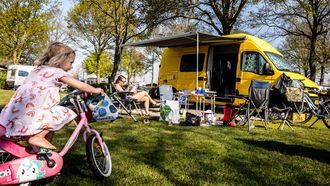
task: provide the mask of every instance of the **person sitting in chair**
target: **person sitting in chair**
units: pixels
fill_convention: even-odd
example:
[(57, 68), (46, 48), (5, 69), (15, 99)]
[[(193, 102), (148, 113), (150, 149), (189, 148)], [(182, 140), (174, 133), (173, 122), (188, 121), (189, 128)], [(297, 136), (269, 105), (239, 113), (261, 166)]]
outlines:
[(126, 86), (126, 77), (122, 75), (119, 75), (116, 80), (115, 83), (115, 88), (117, 92), (132, 92), (133, 94), (132, 96), (138, 101), (144, 102), (144, 106), (145, 112), (146, 115), (150, 115), (149, 109), (150, 105), (150, 102), (152, 105), (159, 106), (160, 106), (160, 104), (153, 100), (150, 96), (146, 91), (137, 91), (137, 87), (135, 86)]

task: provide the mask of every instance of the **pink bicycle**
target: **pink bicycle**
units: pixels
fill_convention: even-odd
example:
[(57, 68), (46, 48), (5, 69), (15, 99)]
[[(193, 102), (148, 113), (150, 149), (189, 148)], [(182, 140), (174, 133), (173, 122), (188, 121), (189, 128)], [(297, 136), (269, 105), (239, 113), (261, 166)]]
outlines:
[[(27, 184), (54, 177), (60, 173), (64, 163), (62, 157), (67, 153), (76, 141), (82, 128), (84, 128), (83, 139), (86, 145), (86, 153), (88, 162), (92, 171), (97, 178), (102, 178), (110, 176), (112, 167), (111, 157), (107, 146), (102, 138), (102, 134), (89, 126), (90, 120), (91, 122), (90, 111), (86, 105), (85, 100), (87, 99), (80, 91), (75, 90), (62, 99), (60, 104), (73, 109), (78, 114), (76, 128), (63, 148), (59, 153), (55, 152), (37, 153), (39, 154), (30, 153), (30, 148), (22, 145), (10, 139), (2, 138), (0, 140), (0, 185), (23, 184)], [(0, 130), (6, 130), (1, 125)]]

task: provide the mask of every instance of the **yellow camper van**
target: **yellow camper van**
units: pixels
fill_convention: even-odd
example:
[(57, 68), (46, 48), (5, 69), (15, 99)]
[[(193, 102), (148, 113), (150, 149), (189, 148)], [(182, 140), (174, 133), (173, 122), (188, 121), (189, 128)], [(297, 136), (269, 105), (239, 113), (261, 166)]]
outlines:
[[(303, 80), (306, 89), (318, 90), (318, 85), (314, 82), (302, 75), (288, 62), (283, 58), (282, 54), (265, 41), (257, 37), (246, 34), (234, 34), (222, 36), (216, 36), (200, 33), (189, 33), (175, 36), (143, 41), (131, 44), (133, 46), (154, 46), (165, 47), (162, 57), (159, 72), (159, 85), (166, 84), (172, 85), (176, 90), (195, 90), (197, 85), (202, 88), (211, 90), (216, 92), (218, 99), (215, 100), (219, 103), (227, 102), (226, 95), (247, 95), (251, 80), (258, 80), (269, 81), (272, 85), (283, 72), (292, 79), (296, 79)], [(235, 100), (234, 104), (238, 104), (240, 100)], [(198, 65), (198, 76), (196, 73)], [(279, 98), (277, 95), (273, 97)]]

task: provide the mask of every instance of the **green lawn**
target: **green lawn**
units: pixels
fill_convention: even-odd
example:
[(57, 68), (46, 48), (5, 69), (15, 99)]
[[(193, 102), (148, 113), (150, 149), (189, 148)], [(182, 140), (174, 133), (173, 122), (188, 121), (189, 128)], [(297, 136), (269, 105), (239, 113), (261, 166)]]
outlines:
[[(80, 138), (74, 147), (64, 158), (65, 164), (60, 176), (48, 185), (185, 185), (320, 185), (330, 185), (330, 131), (323, 126), (322, 122), (318, 122), (313, 129), (307, 129), (308, 125), (294, 126), (294, 132), (287, 127), (282, 131), (276, 130), (277, 124), (270, 124), (270, 130), (258, 127), (254, 128), (252, 133), (248, 133), (246, 127), (239, 127), (235, 128), (214, 126), (210, 127), (198, 127), (168, 126), (164, 123), (155, 120), (148, 124), (140, 122), (133, 122), (130, 118), (120, 118), (111, 123), (93, 123), (92, 126), (102, 132), (111, 153), (113, 165), (113, 171), (110, 177), (103, 180), (95, 180), (87, 164), (83, 142)], [(58, 148), (64, 145), (74, 128), (70, 127), (57, 133), (53, 142)]]
[[(295, 131), (286, 130), (280, 131), (274, 129), (277, 125), (271, 125), (271, 129), (255, 128), (253, 133), (249, 134), (245, 127), (232, 128), (228, 127), (190, 127), (174, 126), (170, 127), (156, 121), (149, 124), (134, 123), (127, 119), (119, 119), (112, 123), (94, 123), (93, 126), (103, 132), (104, 137), (112, 155), (113, 167), (112, 175), (104, 180), (94, 180), (87, 166), (83, 144), (81, 140), (65, 158), (65, 164), (61, 176), (50, 185), (60, 185), (64, 184), (71, 185), (152, 185), (330, 185), (330, 179), (330, 131), (318, 123), (314, 129), (308, 129), (304, 126), (294, 126)], [(57, 137), (57, 145), (63, 144), (71, 130), (62, 130)]]
[(0, 89), (0, 108), (1, 108), (9, 101), (11, 97), (14, 93), (14, 91), (12, 90), (6, 90)]

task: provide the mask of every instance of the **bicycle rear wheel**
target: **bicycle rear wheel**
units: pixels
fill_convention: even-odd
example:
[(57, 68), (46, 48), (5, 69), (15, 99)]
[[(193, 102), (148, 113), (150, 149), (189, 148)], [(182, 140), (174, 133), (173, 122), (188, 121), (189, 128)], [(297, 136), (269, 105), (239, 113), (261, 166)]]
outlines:
[(322, 115), (325, 117), (321, 120), (323, 120), (323, 122), (328, 129), (330, 129), (330, 100), (328, 100), (324, 102), (322, 106)]
[[(89, 165), (93, 172), (95, 177), (100, 178), (108, 177), (111, 173), (112, 167), (111, 157), (109, 151), (104, 141), (103, 144), (99, 144), (95, 134), (93, 134), (88, 137), (86, 145), (86, 152), (87, 158)], [(107, 151), (107, 155), (105, 155), (102, 151), (101, 145), (103, 145), (106, 151)]]

